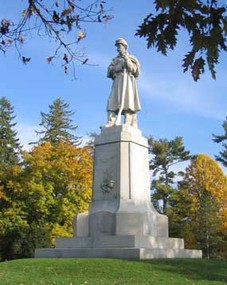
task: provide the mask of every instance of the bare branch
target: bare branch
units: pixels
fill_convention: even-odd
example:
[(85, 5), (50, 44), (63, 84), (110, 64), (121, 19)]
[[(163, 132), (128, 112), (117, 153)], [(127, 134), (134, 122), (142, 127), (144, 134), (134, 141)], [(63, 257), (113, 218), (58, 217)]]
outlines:
[(36, 36), (40, 36), (48, 38), (56, 43), (56, 48), (54, 54), (48, 56), (46, 60), (48, 64), (57, 58), (62, 60), (61, 64), (64, 68), (64, 72), (68, 71), (68, 65), (72, 64), (73, 72), (75, 72), (75, 62), (79, 62), (82, 64), (88, 64), (88, 58), (84, 51), (78, 48), (78, 44), (86, 37), (85, 29), (81, 25), (88, 23), (104, 23), (104, 24), (112, 19), (112, 15), (106, 14), (105, 1), (98, 0), (82, 1), (78, 2), (77, 0), (55, 0), (54, 2), (45, 0), (27, 0), (28, 5), (26, 9), (22, 11), (21, 17), (20, 21), (16, 24), (12, 21), (8, 19), (2, 19), (0, 23), (0, 49), (4, 54), (13, 44), (17, 52), (23, 63), (28, 63), (31, 57), (23, 56), (21, 50), (24, 42), (29, 39), (29, 40)]

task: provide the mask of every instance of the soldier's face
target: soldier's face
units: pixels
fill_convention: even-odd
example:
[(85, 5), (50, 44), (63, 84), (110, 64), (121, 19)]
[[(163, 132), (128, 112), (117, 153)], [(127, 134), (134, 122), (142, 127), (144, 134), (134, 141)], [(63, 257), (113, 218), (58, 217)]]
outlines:
[(124, 55), (126, 53), (126, 49), (124, 45), (120, 44), (117, 45), (117, 50), (120, 55)]

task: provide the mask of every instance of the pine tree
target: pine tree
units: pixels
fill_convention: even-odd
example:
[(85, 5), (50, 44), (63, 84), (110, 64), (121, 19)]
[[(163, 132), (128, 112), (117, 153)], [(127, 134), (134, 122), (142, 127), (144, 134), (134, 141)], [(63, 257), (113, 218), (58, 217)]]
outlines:
[(222, 143), (223, 149), (223, 150), (219, 152), (219, 156), (216, 156), (216, 160), (220, 162), (226, 167), (227, 167), (227, 143), (224, 143), (224, 141), (227, 141), (227, 116), (223, 124), (224, 132), (225, 132), (224, 135), (213, 135), (214, 139), (213, 140), (217, 143)]
[(217, 230), (220, 225), (220, 221), (217, 215), (217, 213), (219, 209), (214, 197), (207, 191), (203, 190), (200, 198), (198, 202), (199, 202), (200, 206), (199, 205), (198, 210), (197, 217), (198, 215), (196, 233), (197, 241), (202, 249), (203, 249), (203, 255), (209, 260), (211, 256), (215, 256), (217, 249), (216, 249), (219, 242), (219, 237), (218, 232)]
[[(153, 177), (159, 177), (152, 180), (152, 201), (154, 205), (157, 209), (167, 215), (167, 210), (171, 195), (174, 191), (173, 184), (174, 186), (174, 179), (177, 175), (181, 175), (183, 173), (179, 172), (177, 173), (173, 171), (171, 167), (176, 164), (180, 162), (186, 161), (190, 159), (190, 152), (185, 150), (181, 137), (177, 137), (173, 140), (162, 139), (156, 140), (152, 137), (147, 141), (149, 142), (151, 158), (150, 163), (150, 169), (153, 170)], [(162, 209), (160, 209), (160, 201), (162, 201)]]
[(91, 132), (88, 134), (89, 138), (89, 139), (86, 144), (90, 149), (91, 151), (91, 155), (94, 156), (95, 144), (95, 140), (98, 134), (95, 132)]
[(40, 127), (41, 125), (45, 130), (35, 132), (44, 136), (39, 140), (39, 144), (40, 143), (48, 141), (52, 143), (52, 144), (56, 144), (60, 141), (70, 142), (76, 145), (79, 145), (81, 141), (80, 140), (81, 138), (77, 136), (72, 133), (78, 128), (72, 124), (72, 120), (71, 118), (74, 114), (74, 112), (68, 110), (69, 104), (59, 98), (53, 101), (49, 108), (49, 113), (41, 112), (41, 120)]
[(15, 119), (14, 113), (14, 109), (10, 102), (4, 97), (3, 96), (0, 100), (0, 170), (5, 170), (9, 167), (18, 163), (19, 161), (19, 155), (21, 150), (21, 146), (17, 137), (17, 133), (14, 129), (15, 125), (17, 124), (12, 121)]

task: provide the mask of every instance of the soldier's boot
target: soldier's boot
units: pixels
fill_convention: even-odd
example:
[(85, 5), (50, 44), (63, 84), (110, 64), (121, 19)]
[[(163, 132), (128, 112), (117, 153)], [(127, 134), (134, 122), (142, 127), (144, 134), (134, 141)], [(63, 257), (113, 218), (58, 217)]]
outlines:
[(111, 111), (108, 111), (107, 114), (107, 125), (106, 123), (105, 127), (112, 127), (115, 123), (116, 118), (115, 117), (115, 113)]

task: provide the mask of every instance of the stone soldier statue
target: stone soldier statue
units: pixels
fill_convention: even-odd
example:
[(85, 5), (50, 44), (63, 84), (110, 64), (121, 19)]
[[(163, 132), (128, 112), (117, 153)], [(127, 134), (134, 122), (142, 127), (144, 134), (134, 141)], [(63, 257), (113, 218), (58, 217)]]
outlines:
[(113, 81), (112, 87), (110, 95), (108, 99), (107, 105), (108, 121), (105, 127), (109, 127), (121, 124), (121, 115), (124, 115), (124, 124), (126, 124), (137, 128), (137, 117), (136, 112), (140, 110), (141, 108), (135, 79), (139, 76), (139, 71), (140, 65), (137, 59), (133, 56), (128, 53), (128, 43), (122, 38), (116, 39), (115, 45), (117, 48), (118, 53), (117, 57), (112, 60), (108, 68), (107, 77), (111, 78)]

